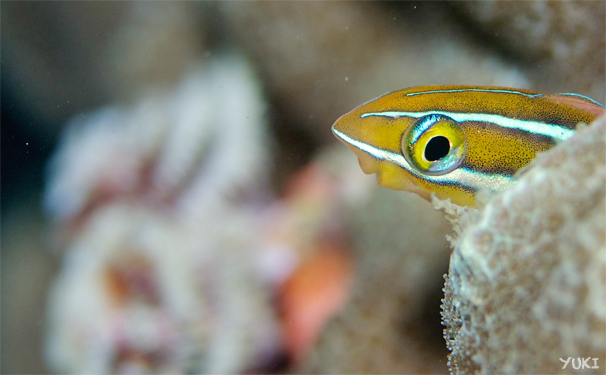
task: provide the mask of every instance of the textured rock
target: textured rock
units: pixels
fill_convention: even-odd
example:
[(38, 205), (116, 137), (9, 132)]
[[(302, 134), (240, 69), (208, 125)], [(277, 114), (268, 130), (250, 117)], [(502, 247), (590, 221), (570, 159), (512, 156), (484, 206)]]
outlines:
[(510, 189), (492, 199), (457, 240), (446, 279), (443, 306), (444, 335), (450, 350), (449, 366), (452, 373), (483, 373), (565, 373), (576, 372), (570, 362), (565, 370), (560, 359), (596, 357), (598, 369), (585, 369), (582, 373), (603, 373), (606, 363), (606, 296), (605, 292), (606, 280), (606, 167), (605, 160), (606, 124), (604, 116), (566, 142), (537, 157), (532, 168)]

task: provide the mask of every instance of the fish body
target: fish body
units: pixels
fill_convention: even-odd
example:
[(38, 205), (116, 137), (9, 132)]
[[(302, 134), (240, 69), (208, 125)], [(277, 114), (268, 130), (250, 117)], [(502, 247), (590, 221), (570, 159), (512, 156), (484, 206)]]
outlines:
[(454, 204), (475, 206), (475, 195), (481, 188), (499, 192), (515, 182), (514, 174), (532, 160), (538, 152), (545, 151), (573, 135), (578, 123), (590, 123), (605, 112), (604, 106), (590, 98), (576, 94), (545, 95), (527, 90), (496, 87), (459, 86), (426, 86), (406, 89), (386, 94), (362, 105), (339, 118), (332, 127), (333, 133), (356, 153), (363, 171), (368, 174), (376, 173), (378, 183), (388, 188), (413, 192), (428, 200), (433, 192), (441, 199), (450, 198)]

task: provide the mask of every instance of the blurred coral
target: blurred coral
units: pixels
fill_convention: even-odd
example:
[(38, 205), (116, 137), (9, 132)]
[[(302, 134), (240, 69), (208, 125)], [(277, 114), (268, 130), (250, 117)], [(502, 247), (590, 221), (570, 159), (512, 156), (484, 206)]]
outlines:
[(243, 59), (232, 53), (208, 61), (186, 77), (174, 92), (149, 94), (131, 109), (112, 107), (75, 119), (52, 163), (46, 205), (57, 226), (64, 229), (61, 239), (68, 249), (60, 275), (53, 286), (49, 301), (49, 331), (46, 347), (47, 358), (55, 371), (108, 373), (129, 371), (178, 372), (239, 372), (273, 362), (280, 354), (280, 336), (267, 283), (256, 264), (261, 241), (255, 218), (268, 168), (268, 151), (265, 133), (264, 104), (256, 80)]
[[(446, 352), (441, 332), (439, 309), (442, 276), (447, 269), (450, 251), (444, 235), (450, 231), (450, 226), (443, 218), (441, 213), (434, 210), (428, 202), (413, 194), (393, 191), (375, 185), (373, 176), (365, 176), (371, 185), (364, 194), (359, 194), (355, 201), (348, 204), (343, 216), (354, 256), (354, 275), (350, 300), (341, 313), (331, 320), (322, 334), (320, 340), (298, 371), (302, 373), (446, 373)], [(346, 149), (342, 148), (344, 155), (348, 155)], [(359, 170), (358, 165), (351, 165)]]
[(269, 239), (275, 248), (291, 248), (291, 252), (297, 255), (297, 265), (278, 287), (278, 304), (284, 335), (285, 348), (295, 364), (303, 359), (316, 341), (326, 321), (342, 308), (347, 300), (351, 275), (351, 254), (345, 246), (345, 235), (340, 212), (344, 203), (343, 189), (347, 184), (347, 174), (342, 170), (336, 173), (326, 164), (338, 154), (333, 153), (328, 155), (329, 160), (316, 160), (295, 175), (289, 182), (282, 199), (274, 203), (271, 209), (272, 217), (267, 226)]
[[(444, 335), (450, 350), (449, 365), (451, 372), (456, 374), (471, 373), (603, 373), (606, 348), (606, 296), (606, 159), (606, 119), (602, 117), (580, 131), (571, 139), (538, 156), (530, 168), (512, 188), (492, 198), (482, 210), (468, 221), (456, 241), (445, 286), (443, 306)], [(597, 358), (597, 362), (589, 360), (590, 369), (578, 369), (578, 365), (563, 368), (564, 362), (570, 358)]]
[(49, 172), (49, 183), (44, 204), (54, 220), (70, 223), (100, 203), (130, 197), (145, 200), (147, 204), (170, 210), (195, 218), (210, 207), (224, 206), (252, 196), (267, 179), (269, 151), (264, 127), (265, 111), (259, 88), (249, 67), (239, 58), (230, 55), (222, 58), (211, 60), (189, 74), (172, 94), (153, 92), (143, 97), (132, 109), (109, 107), (90, 114), (77, 116), (68, 127), (63, 143), (54, 157)]
[(283, 198), (271, 200), (266, 180), (269, 168), (263, 101), (254, 77), (242, 58), (230, 53), (211, 58), (184, 79), (174, 92), (149, 94), (132, 108), (111, 107), (73, 120), (51, 165), (45, 202), (54, 224), (59, 245), (67, 249), (61, 273), (53, 285), (49, 299), (49, 322), (45, 353), (54, 371), (65, 372), (239, 373), (249, 371), (273, 371), (305, 356), (328, 318), (341, 308), (347, 299), (351, 268), (338, 209), (351, 194), (348, 170), (330, 170), (323, 161), (313, 163), (290, 179)]
[(56, 372), (116, 373), (138, 371), (161, 373), (209, 372), (231, 373), (249, 369), (274, 359), (279, 350), (278, 333), (274, 320), (268, 291), (254, 264), (254, 250), (259, 240), (249, 231), (253, 216), (217, 212), (203, 221), (184, 223), (176, 218), (149, 209), (141, 205), (122, 202), (106, 205), (96, 210), (69, 249), (62, 270), (53, 286), (49, 299), (49, 320), (46, 352), (49, 363)]

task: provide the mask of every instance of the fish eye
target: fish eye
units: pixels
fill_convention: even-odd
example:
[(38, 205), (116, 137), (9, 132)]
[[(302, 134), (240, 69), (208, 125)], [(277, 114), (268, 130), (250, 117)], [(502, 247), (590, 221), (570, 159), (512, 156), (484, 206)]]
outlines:
[(404, 133), (402, 137), (401, 146), (403, 155), (410, 165), (416, 169), (421, 173), (429, 175), (440, 175), (448, 173), (459, 167), (465, 158), (467, 150), (467, 143), (465, 135), (459, 123), (449, 117), (441, 115), (429, 115), (417, 119)]
[(436, 136), (431, 138), (427, 144), (425, 150), (425, 159), (429, 161), (436, 161), (446, 156), (450, 150), (450, 143), (446, 137), (442, 136)]

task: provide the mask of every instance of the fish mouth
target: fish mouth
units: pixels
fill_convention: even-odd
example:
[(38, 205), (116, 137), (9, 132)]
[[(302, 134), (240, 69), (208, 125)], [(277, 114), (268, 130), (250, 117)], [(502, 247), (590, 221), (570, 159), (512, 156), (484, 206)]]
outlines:
[(373, 147), (350, 137), (341, 131), (338, 126), (339, 120), (332, 127), (333, 134), (356, 154), (360, 167), (365, 174), (376, 174), (376, 180), (379, 185), (390, 189), (411, 192), (416, 194), (428, 200), (430, 199), (430, 192), (417, 183), (407, 170), (396, 163), (388, 159), (373, 155), (379, 152)]
[(337, 128), (338, 120), (332, 127), (332, 131), (335, 136), (344, 144), (354, 152), (358, 158), (359, 164), (362, 170), (366, 174), (371, 174), (380, 172), (379, 164), (382, 163), (380, 159), (375, 157), (366, 151), (361, 149), (362, 143), (351, 138), (342, 132)]

